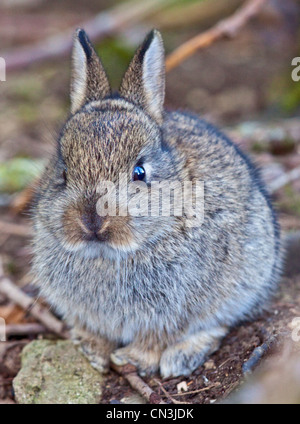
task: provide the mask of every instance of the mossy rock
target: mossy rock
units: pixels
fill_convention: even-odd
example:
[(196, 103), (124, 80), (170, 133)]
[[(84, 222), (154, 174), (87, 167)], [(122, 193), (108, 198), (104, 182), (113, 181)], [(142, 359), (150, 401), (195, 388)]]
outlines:
[(98, 404), (101, 399), (103, 376), (93, 369), (89, 363), (70, 341), (59, 341), (55, 342), (47, 340), (38, 340), (32, 342), (25, 347), (22, 354), (22, 366), (20, 371), (14, 380), (13, 385), (17, 402), (23, 404)]

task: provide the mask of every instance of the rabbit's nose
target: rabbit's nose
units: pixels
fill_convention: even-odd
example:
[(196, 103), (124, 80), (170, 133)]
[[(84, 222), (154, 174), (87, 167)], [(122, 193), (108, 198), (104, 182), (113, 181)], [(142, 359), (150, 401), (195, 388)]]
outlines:
[(87, 212), (82, 215), (81, 218), (82, 223), (87, 233), (92, 233), (90, 234), (96, 235), (100, 230), (103, 224), (103, 218), (98, 215), (96, 211), (92, 211), (94, 212)]

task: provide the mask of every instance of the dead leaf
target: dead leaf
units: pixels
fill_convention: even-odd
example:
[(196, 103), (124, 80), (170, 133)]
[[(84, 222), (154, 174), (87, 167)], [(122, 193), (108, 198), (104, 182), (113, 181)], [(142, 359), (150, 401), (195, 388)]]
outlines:
[(208, 361), (204, 363), (204, 366), (205, 370), (211, 370), (216, 368), (214, 361), (212, 359), (208, 360)]
[(177, 393), (186, 392), (188, 391), (188, 386), (186, 382), (187, 381), (182, 381), (184, 382), (179, 382), (181, 383), (177, 384)]
[(8, 324), (15, 324), (19, 323), (24, 322), (25, 315), (25, 311), (18, 306), (12, 303), (7, 305), (0, 307), (0, 317), (4, 319), (7, 325)]

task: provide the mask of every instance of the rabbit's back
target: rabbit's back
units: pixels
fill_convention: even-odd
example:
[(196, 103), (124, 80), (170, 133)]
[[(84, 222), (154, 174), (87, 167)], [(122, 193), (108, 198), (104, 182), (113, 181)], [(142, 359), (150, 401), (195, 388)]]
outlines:
[[(204, 221), (199, 229), (193, 228), (187, 232), (199, 257), (199, 265), (204, 271), (200, 278), (205, 280), (205, 274), (210, 275), (205, 281), (213, 292), (217, 286), (222, 300), (220, 304), (226, 305), (225, 299), (231, 297), (238, 315), (253, 316), (265, 306), (265, 302), (276, 289), (281, 270), (282, 252), (280, 241), (280, 233), (276, 215), (258, 170), (249, 158), (230, 140), (213, 126), (195, 116), (177, 112), (167, 113), (165, 124), (165, 136), (169, 144), (174, 145), (185, 159), (189, 178), (204, 181)], [(222, 320), (222, 305), (218, 308)], [(231, 314), (234, 309), (228, 306)]]

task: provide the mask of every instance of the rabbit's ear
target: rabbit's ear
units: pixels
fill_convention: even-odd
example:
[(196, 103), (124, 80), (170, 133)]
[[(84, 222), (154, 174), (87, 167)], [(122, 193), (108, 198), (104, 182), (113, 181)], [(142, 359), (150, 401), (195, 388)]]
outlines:
[(87, 102), (100, 99), (105, 97), (111, 93), (110, 85), (106, 74), (101, 62), (88, 37), (84, 30), (78, 29), (75, 34), (73, 42), (72, 63), (71, 92), (71, 113), (75, 113), (77, 111)]
[(121, 96), (144, 108), (148, 114), (154, 118), (160, 124), (162, 120), (163, 107), (165, 92), (165, 67), (164, 48), (162, 38), (160, 34), (157, 30), (153, 30), (146, 38), (141, 46), (137, 51), (129, 66), (123, 78), (119, 91)]

